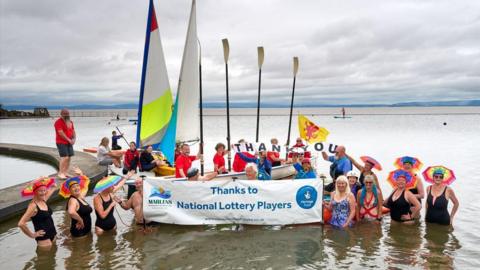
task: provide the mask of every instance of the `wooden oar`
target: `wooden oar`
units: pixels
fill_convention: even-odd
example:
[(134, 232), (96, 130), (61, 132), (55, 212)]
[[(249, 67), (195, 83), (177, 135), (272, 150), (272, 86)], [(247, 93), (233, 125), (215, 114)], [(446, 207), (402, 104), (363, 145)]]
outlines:
[[(289, 120), (288, 133), (287, 138), (287, 142), (286, 144), (288, 149), (290, 142), (291, 125), (292, 119), (293, 110), (294, 98), (295, 90), (296, 76), (298, 71), (299, 63), (298, 57), (294, 57), (293, 60), (293, 76), (294, 74), (293, 83), (292, 92), (290, 109)], [(288, 159), (288, 150), (286, 154), (286, 159)]]
[(257, 117), (256, 136), (256, 142), (259, 142), (259, 125), (260, 111), (260, 107), (261, 87), (261, 77), (262, 67), (264, 60), (264, 51), (263, 47), (257, 47), (258, 55), (259, 78), (258, 87), (258, 92), (257, 111)]
[(231, 154), (230, 131), (230, 127), (229, 106), (229, 92), (228, 73), (228, 69), (229, 49), (229, 44), (227, 39), (222, 39), (223, 48), (225, 64), (226, 76), (226, 101), (227, 121), (227, 136), (228, 156), (228, 171), (231, 171)]

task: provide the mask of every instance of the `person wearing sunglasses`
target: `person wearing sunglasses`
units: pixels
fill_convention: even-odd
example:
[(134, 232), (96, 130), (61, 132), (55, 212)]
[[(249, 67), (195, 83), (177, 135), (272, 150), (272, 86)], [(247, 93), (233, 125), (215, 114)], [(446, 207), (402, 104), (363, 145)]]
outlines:
[[(443, 183), (444, 177), (444, 172), (441, 170), (435, 170), (433, 173), (433, 178), (434, 182), (431, 186), (427, 187), (426, 214), (425, 221), (429, 223), (435, 223), (443, 225), (451, 225), (459, 206), (459, 202), (452, 188), (448, 187)], [(448, 212), (448, 203), (450, 199), (453, 203), (453, 207), (451, 213)]]
[(357, 204), (356, 219), (361, 220), (371, 221), (376, 220), (380, 221), (382, 218), (383, 197), (381, 191), (377, 187), (375, 183), (375, 179), (373, 175), (366, 175), (364, 181), (365, 186), (357, 192), (356, 196), (357, 200)]

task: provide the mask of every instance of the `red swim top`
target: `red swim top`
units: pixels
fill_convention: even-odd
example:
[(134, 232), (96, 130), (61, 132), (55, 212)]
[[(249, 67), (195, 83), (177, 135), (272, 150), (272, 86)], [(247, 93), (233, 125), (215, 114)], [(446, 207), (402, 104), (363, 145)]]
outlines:
[(272, 158), (276, 158), (276, 159), (280, 158), (280, 153), (278, 152), (272, 151), (268, 151), (267, 154), (267, 159), (272, 163), (276, 161)]

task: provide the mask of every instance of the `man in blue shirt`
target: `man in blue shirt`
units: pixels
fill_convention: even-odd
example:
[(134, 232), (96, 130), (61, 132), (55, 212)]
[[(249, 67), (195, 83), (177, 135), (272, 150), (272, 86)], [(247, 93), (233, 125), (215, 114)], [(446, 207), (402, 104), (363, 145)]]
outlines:
[(345, 153), (346, 150), (344, 146), (337, 146), (335, 149), (335, 156), (328, 156), (326, 152), (322, 152), (323, 159), (332, 163), (330, 167), (330, 175), (334, 181), (330, 184), (325, 187), (325, 190), (329, 192), (333, 192), (335, 185), (335, 181), (338, 176), (342, 175), (346, 175), (346, 173), (352, 170), (352, 163), (348, 158)]

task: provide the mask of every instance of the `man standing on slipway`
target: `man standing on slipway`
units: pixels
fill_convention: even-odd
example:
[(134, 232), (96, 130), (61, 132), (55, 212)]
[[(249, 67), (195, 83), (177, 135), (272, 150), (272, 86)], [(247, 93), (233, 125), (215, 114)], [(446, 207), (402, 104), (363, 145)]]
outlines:
[(56, 136), (56, 142), (57, 148), (59, 152), (60, 158), (58, 177), (64, 179), (68, 177), (67, 173), (70, 165), (71, 156), (75, 155), (74, 154), (73, 145), (76, 139), (76, 136), (73, 123), (70, 119), (69, 111), (66, 109), (62, 109), (60, 114), (61, 116), (54, 124)]

